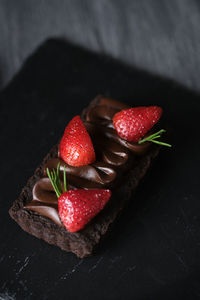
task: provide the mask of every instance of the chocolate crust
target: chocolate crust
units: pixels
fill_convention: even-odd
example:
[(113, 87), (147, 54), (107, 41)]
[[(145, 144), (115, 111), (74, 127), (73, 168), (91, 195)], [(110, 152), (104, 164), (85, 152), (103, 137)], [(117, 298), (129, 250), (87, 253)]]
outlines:
[[(132, 193), (149, 168), (153, 160), (159, 151), (159, 146), (155, 146), (146, 154), (141, 157), (133, 169), (127, 172), (124, 183), (117, 188), (113, 193), (112, 199), (110, 201), (103, 211), (98, 214), (85, 228), (79, 232), (73, 233), (69, 233), (65, 228), (58, 225), (49, 219), (32, 211), (24, 209), (24, 205), (32, 200), (32, 190), (35, 183), (43, 177), (43, 168), (48, 160), (57, 156), (58, 145), (57, 143), (46, 156), (40, 166), (37, 167), (32, 177), (28, 181), (26, 185), (22, 190), (18, 198), (14, 202), (9, 211), (10, 216), (18, 223), (23, 230), (36, 237), (45, 240), (47, 243), (55, 245), (68, 252), (72, 252), (81, 258), (91, 255), (95, 248), (99, 243), (102, 238), (108, 231), (113, 223), (127, 204), (130, 198)], [(87, 112), (91, 107), (97, 105), (101, 98), (101, 96), (97, 96), (82, 113), (82, 119), (84, 119)]]

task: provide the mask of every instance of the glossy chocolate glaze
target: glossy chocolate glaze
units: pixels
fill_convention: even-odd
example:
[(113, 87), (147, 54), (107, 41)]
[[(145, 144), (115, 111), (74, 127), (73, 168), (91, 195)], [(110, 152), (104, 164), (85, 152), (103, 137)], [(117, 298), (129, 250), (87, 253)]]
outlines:
[(49, 218), (59, 225), (62, 226), (59, 216), (57, 205), (57, 198), (49, 179), (47, 177), (46, 170), (47, 166), (49, 169), (56, 168), (59, 161), (61, 165), (60, 169), (61, 175), (65, 164), (66, 169), (68, 188), (83, 188), (87, 189), (94, 188), (105, 188), (114, 189), (116, 185), (122, 183), (124, 175), (128, 170), (134, 167), (134, 163), (138, 160), (140, 156), (145, 154), (152, 145), (149, 143), (140, 144), (128, 142), (120, 138), (113, 127), (112, 120), (115, 113), (123, 109), (129, 108), (128, 106), (115, 100), (106, 98), (100, 98), (100, 101), (95, 105), (90, 107), (86, 114), (84, 123), (92, 139), (94, 145), (96, 156), (96, 161), (90, 165), (79, 167), (73, 167), (68, 165), (58, 157), (50, 160), (47, 163), (44, 167), (44, 178), (40, 179), (35, 185), (33, 189), (33, 200), (25, 206), (25, 208), (36, 212)]

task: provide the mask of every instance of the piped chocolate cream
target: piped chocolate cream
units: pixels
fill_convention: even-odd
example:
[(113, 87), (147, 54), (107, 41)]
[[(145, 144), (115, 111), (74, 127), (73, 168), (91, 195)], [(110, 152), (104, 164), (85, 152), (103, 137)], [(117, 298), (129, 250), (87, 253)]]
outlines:
[(58, 157), (48, 160), (44, 168), (44, 177), (35, 183), (33, 190), (33, 200), (24, 207), (25, 209), (29, 209), (49, 218), (57, 224), (63, 226), (59, 217), (57, 202), (57, 198), (46, 172), (47, 166), (50, 170), (57, 168), (58, 163), (60, 163), (60, 171), (62, 177), (64, 166), (65, 164), (68, 189), (75, 188), (82, 188), (86, 189), (99, 188), (108, 188), (112, 190), (118, 185), (122, 183), (127, 171), (134, 167), (134, 163), (150, 149), (151, 143), (145, 143), (140, 145), (136, 143), (131, 143), (126, 141), (119, 137), (113, 126), (112, 119), (115, 113), (123, 109), (130, 108), (126, 105), (113, 99), (99, 97), (96, 102), (90, 105), (89, 109), (83, 117), (83, 120), (89, 134), (90, 134), (94, 147), (96, 155), (96, 161), (90, 165), (78, 167), (72, 167), (59, 158), (59, 152)]

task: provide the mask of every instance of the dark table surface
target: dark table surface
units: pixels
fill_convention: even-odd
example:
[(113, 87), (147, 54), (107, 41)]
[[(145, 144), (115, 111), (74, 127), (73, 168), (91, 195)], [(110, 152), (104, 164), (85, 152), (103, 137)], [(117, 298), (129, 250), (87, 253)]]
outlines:
[[(49, 40), (34, 54), (27, 61), (20, 72), (0, 95), (1, 168), (0, 235), (0, 299), (156, 299), (198, 299), (200, 295), (200, 230), (199, 153), (200, 141), (198, 137), (200, 104), (198, 95), (173, 82), (124, 65), (107, 57), (99, 56), (58, 40)], [(44, 156), (57, 141), (69, 120), (78, 113), (99, 93), (124, 101), (132, 105), (146, 105), (157, 104), (163, 107), (165, 117), (172, 132), (169, 140), (173, 145), (172, 149), (162, 149), (160, 155), (132, 198), (129, 208), (116, 223), (112, 232), (100, 246), (94, 256), (83, 259), (76, 258), (73, 254), (64, 252), (59, 249), (33, 237), (24, 232), (8, 215), (8, 210), (24, 185)]]

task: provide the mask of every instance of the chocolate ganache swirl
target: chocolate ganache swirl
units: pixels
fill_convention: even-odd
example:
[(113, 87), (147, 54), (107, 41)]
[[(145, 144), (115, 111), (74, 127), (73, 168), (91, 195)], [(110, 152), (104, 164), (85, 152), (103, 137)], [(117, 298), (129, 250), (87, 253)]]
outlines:
[(113, 127), (112, 119), (115, 113), (123, 109), (129, 108), (129, 106), (115, 100), (101, 97), (99, 97), (92, 102), (83, 117), (83, 120), (89, 134), (90, 134), (94, 147), (96, 155), (96, 161), (90, 165), (78, 167), (72, 167), (59, 158), (59, 152), (57, 157), (49, 160), (44, 167), (44, 177), (35, 183), (33, 190), (33, 200), (24, 207), (25, 209), (29, 209), (49, 218), (59, 225), (63, 226), (59, 217), (57, 202), (57, 197), (49, 180), (46, 173), (46, 168), (52, 169), (56, 169), (59, 162), (60, 162), (61, 177), (62, 175), (65, 164), (68, 188), (82, 188), (86, 189), (97, 188), (108, 188), (112, 190), (117, 185), (122, 182), (123, 178), (127, 171), (134, 167), (134, 163), (139, 159), (139, 157), (147, 152), (151, 146), (151, 143), (145, 143), (140, 145), (136, 143), (130, 143), (120, 138)]

